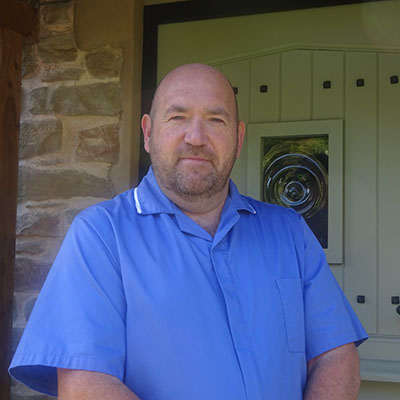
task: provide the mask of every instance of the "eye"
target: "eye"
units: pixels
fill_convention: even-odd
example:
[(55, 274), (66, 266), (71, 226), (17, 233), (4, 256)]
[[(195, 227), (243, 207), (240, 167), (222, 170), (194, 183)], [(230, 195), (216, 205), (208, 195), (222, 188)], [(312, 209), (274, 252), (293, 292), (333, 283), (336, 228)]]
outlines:
[(222, 118), (216, 117), (211, 117), (210, 120), (212, 122), (220, 124), (225, 124), (225, 122)]
[(171, 121), (181, 121), (185, 119), (185, 116), (183, 115), (173, 115), (169, 117), (168, 120)]

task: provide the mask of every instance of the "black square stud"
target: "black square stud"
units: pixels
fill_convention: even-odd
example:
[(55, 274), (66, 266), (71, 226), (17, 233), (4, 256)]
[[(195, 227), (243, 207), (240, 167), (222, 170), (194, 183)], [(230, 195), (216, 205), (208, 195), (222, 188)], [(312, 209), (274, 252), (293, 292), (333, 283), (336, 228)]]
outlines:
[(238, 93), (238, 87), (233, 87), (234, 94), (237, 95)]
[(393, 305), (397, 305), (400, 304), (400, 296), (392, 296), (391, 298), (391, 302)]
[(390, 83), (393, 84), (397, 84), (399, 83), (399, 79), (398, 75), (394, 75), (390, 77)]
[(357, 298), (357, 303), (362, 304), (366, 303), (365, 302), (365, 296), (363, 295), (358, 295)]
[(261, 85), (260, 88), (260, 92), (263, 93), (267, 93), (268, 91), (268, 86), (266, 85)]
[(330, 89), (331, 87), (331, 81), (324, 81), (323, 84), (323, 88), (326, 89)]
[(365, 86), (365, 82), (364, 79), (361, 78), (356, 80), (356, 85), (357, 87), (361, 87)]

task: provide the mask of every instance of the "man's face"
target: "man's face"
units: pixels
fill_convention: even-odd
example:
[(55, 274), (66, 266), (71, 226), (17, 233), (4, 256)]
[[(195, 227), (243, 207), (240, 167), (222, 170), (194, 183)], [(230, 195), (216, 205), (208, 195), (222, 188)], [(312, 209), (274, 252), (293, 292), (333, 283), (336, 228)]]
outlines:
[(160, 87), (155, 100), (151, 120), (149, 116), (143, 116), (142, 125), (145, 138), (145, 148), (150, 154), (153, 167), (157, 180), (162, 189), (167, 189), (184, 198), (201, 197), (205, 198), (213, 196), (226, 188), (233, 164), (241, 149), (244, 133), (244, 124), (237, 121), (234, 95), (229, 83), (216, 71), (206, 68), (197, 68), (193, 66), (179, 71), (175, 71)]

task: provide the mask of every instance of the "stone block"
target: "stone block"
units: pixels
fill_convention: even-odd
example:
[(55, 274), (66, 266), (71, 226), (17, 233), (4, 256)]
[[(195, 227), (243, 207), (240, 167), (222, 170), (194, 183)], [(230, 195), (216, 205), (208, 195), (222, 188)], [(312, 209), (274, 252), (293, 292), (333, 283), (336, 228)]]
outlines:
[(38, 262), (26, 257), (18, 257), (15, 259), (14, 282), (14, 288), (16, 292), (20, 291), (35, 290), (40, 290), (43, 285), (45, 279), (50, 269), (50, 265), (45, 263)]
[(14, 294), (14, 299), (12, 305), (12, 320), (15, 321), (17, 320), (18, 316), (18, 305), (17, 305), (15, 296)]
[(90, 52), (85, 54), (85, 60), (86, 66), (89, 72), (92, 76), (96, 78), (117, 77), (121, 74), (120, 73), (122, 62), (122, 50), (113, 48), (110, 46), (104, 46), (96, 49)]
[(24, 315), (27, 322), (29, 318), (35, 304), (37, 299), (37, 297), (36, 297), (29, 299), (25, 304), (23, 308), (24, 310)]
[(76, 152), (77, 159), (80, 161), (97, 161), (113, 163), (117, 162), (119, 154), (119, 127), (118, 123), (113, 125), (106, 125), (79, 132), (79, 140)]
[(101, 83), (77, 86), (61, 86), (56, 88), (46, 87), (38, 88), (33, 90), (30, 95), (31, 109), (31, 113), (37, 115), (42, 114), (46, 115), (55, 113), (68, 116), (77, 115), (98, 115), (113, 116), (118, 115), (121, 111), (121, 92), (119, 84), (111, 82), (109, 83)]
[(83, 210), (81, 209), (77, 209), (73, 208), (75, 209), (70, 209), (65, 212), (65, 214), (67, 221), (68, 225), (70, 225), (73, 221), (76, 216)]
[(21, 74), (21, 78), (25, 78), (35, 72), (38, 66), (37, 58), (34, 50), (35, 46), (31, 43), (24, 43), (22, 50)]
[(62, 149), (62, 125), (59, 120), (51, 119), (36, 121), (30, 121), (22, 123), (20, 127), (20, 140), (19, 155), (21, 159), (52, 153)]
[(23, 214), (18, 215), (17, 219), (16, 230), (16, 234), (19, 236), (28, 236), (51, 237), (58, 237), (60, 234), (60, 222), (59, 215), (43, 212), (27, 212)]
[(75, 81), (79, 80), (82, 75), (83, 71), (81, 68), (74, 67), (62, 65), (47, 65), (44, 69), (41, 80), (44, 82), (70, 81)]
[(73, 7), (71, 3), (60, 3), (58, 4), (49, 4), (42, 7), (41, 13), (43, 20), (43, 22), (49, 25), (63, 25), (72, 24), (73, 20), (72, 21), (73, 15)]
[(68, 31), (66, 32), (48, 32), (40, 38), (38, 45), (38, 55), (41, 60), (45, 63), (55, 63), (68, 62), (75, 61), (77, 57), (78, 51), (75, 42), (74, 35), (72, 31)]
[(32, 255), (36, 255), (41, 254), (45, 252), (47, 248), (47, 244), (46, 241), (42, 240), (25, 240), (17, 239), (16, 242), (16, 253), (19, 255), (23, 254)]
[(56, 398), (45, 395), (39, 393), (35, 391), (34, 391), (23, 384), (19, 382), (12, 379), (11, 382), (11, 400), (56, 400), (54, 399)]
[(41, 87), (31, 91), (29, 95), (29, 100), (31, 104), (30, 111), (33, 115), (43, 114), (45, 115), (54, 113), (52, 109), (51, 110), (50, 102), (54, 89), (50, 87)]
[(24, 329), (25, 328), (13, 328), (12, 331), (12, 339), (11, 350), (12, 354), (14, 354), (22, 336)]
[(119, 84), (115, 83), (100, 83), (98, 84), (86, 85), (74, 87), (59, 87), (54, 92), (52, 101), (55, 112), (64, 115), (102, 115), (113, 116), (118, 114), (121, 110), (121, 93)]
[(56, 170), (52, 169), (44, 170), (39, 170), (27, 167), (21, 167), (19, 171), (18, 196), (19, 200), (36, 200), (59, 199), (66, 199), (74, 197), (95, 197), (108, 198), (112, 196), (113, 192), (111, 183), (109, 179), (99, 178), (90, 174), (72, 169)]

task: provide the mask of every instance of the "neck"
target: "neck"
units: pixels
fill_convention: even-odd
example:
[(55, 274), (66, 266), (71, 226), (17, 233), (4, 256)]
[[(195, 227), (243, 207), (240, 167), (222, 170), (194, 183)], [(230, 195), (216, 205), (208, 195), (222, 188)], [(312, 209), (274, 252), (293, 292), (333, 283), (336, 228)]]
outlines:
[(228, 194), (229, 184), (227, 184), (222, 191), (211, 197), (193, 196), (192, 197), (186, 196), (184, 198), (167, 189), (163, 189), (164, 192), (170, 200), (174, 202), (183, 212), (204, 229), (213, 236), (214, 236), (219, 226), (220, 216)]

